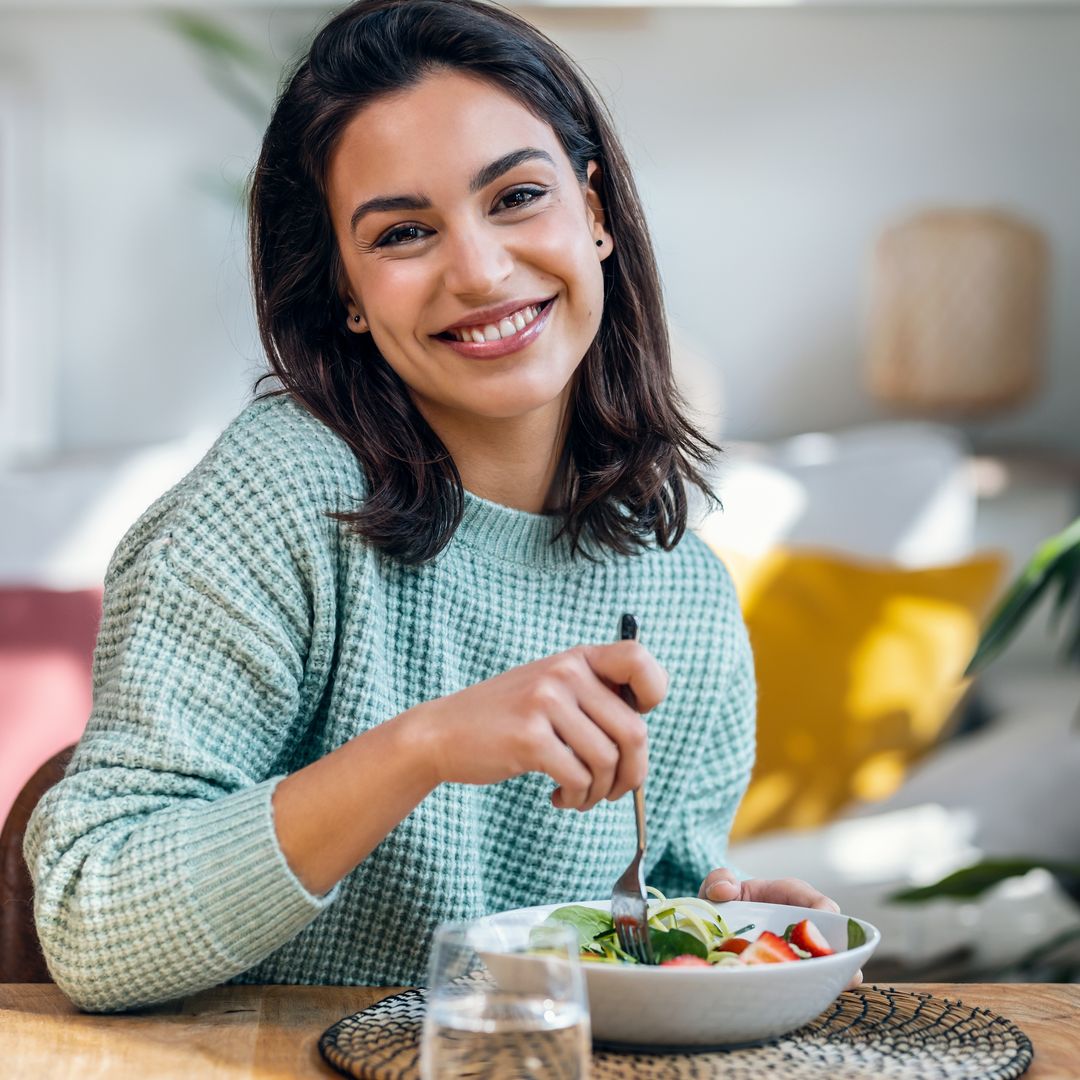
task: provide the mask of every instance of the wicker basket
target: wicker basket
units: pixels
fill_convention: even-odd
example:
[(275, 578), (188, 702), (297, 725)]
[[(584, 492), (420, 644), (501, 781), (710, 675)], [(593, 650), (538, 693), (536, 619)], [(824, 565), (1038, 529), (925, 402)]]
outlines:
[(1036, 227), (999, 210), (929, 210), (886, 229), (875, 249), (866, 375), (870, 392), (882, 402), (921, 413), (981, 413), (1015, 405), (1029, 397), (1039, 384), (1048, 260), (1046, 242)]

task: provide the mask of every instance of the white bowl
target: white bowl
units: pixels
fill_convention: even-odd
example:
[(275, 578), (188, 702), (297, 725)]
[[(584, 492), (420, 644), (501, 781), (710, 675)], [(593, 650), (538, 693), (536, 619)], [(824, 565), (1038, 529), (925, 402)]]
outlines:
[[(734, 901), (714, 905), (732, 931), (753, 922), (755, 928), (746, 935), (752, 939), (765, 929), (781, 935), (789, 924), (810, 918), (836, 952), (830, 956), (793, 962), (712, 968), (644, 966), (583, 962), (589, 999), (592, 1034), (596, 1042), (639, 1047), (716, 1047), (758, 1041), (786, 1034), (819, 1015), (838, 996), (880, 943), (880, 933), (872, 924), (856, 919), (866, 934), (866, 944), (847, 950), (848, 916), (804, 907)], [(540, 923), (563, 903), (504, 912), (487, 917), (483, 922), (519, 921), (524, 917)], [(586, 906), (609, 911), (609, 901), (581, 901)]]

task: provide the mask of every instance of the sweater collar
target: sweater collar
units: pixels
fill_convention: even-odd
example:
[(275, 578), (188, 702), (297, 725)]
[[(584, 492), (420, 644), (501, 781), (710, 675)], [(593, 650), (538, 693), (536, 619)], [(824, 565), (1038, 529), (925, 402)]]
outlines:
[(572, 557), (570, 539), (564, 535), (552, 542), (563, 520), (562, 516), (530, 513), (490, 501), (465, 490), (463, 518), (452, 541), (486, 553), (497, 559), (534, 567), (568, 567), (587, 563), (583, 555)]

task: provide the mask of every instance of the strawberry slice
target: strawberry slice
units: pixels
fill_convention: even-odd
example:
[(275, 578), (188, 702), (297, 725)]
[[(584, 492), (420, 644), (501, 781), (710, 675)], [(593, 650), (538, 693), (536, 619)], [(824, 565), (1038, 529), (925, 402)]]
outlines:
[(789, 939), (792, 944), (816, 957), (832, 955), (834, 951), (829, 946), (823, 935), (813, 922), (808, 919), (804, 919), (793, 927)]
[(740, 957), (741, 963), (748, 964), (775, 963), (779, 962), (794, 961), (798, 958), (787, 942), (777, 935), (769, 931), (763, 931), (758, 938), (743, 951)]
[(709, 967), (713, 966), (709, 962), (702, 958), (691, 954), (683, 954), (661, 962), (658, 966), (681, 967)]
[(740, 937), (728, 937), (721, 942), (717, 947), (717, 951), (728, 952), (735, 954), (741, 954), (750, 944), (748, 939)]

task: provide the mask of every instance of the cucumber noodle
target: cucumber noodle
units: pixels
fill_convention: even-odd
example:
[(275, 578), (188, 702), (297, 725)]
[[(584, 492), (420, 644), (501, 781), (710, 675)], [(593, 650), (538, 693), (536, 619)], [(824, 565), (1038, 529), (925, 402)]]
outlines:
[[(696, 897), (667, 898), (658, 890), (650, 886), (646, 889), (652, 895), (648, 902), (648, 922), (650, 927), (659, 932), (680, 931), (692, 935), (704, 946), (707, 960), (714, 965), (724, 966), (741, 964), (734, 953), (719, 950), (718, 946), (733, 934), (711, 903)], [(593, 910), (588, 913), (596, 923), (587, 929), (598, 931), (588, 934), (585, 927), (579, 926), (582, 960), (605, 963), (635, 963), (636, 961), (619, 947), (616, 931), (611, 921), (610, 914)], [(571, 915), (573, 909), (565, 908), (554, 914), (558, 917)]]

